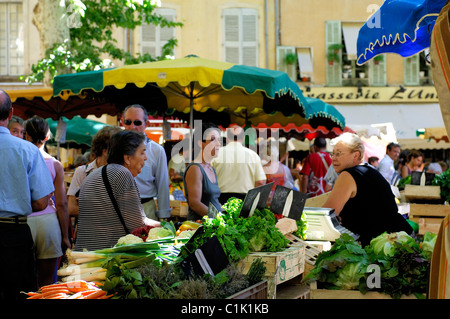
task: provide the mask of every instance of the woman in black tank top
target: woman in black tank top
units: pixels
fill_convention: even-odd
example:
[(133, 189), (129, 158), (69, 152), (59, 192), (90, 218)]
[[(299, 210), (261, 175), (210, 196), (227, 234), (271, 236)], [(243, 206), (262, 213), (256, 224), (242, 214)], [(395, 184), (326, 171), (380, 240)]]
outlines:
[(344, 226), (353, 232), (360, 235), (359, 241), (363, 247), (369, 244), (371, 239), (385, 232), (389, 233), (403, 231), (412, 234), (413, 230), (406, 220), (400, 215), (390, 185), (377, 170), (367, 164), (363, 164), (364, 152), (364, 146), (362, 141), (356, 134), (345, 133), (331, 141), (334, 146), (332, 156), (333, 166), (339, 175), (327, 200), (323, 206), (333, 208)]
[[(201, 152), (193, 155), (194, 162), (187, 166), (184, 177), (185, 193), (189, 208), (187, 220), (197, 220), (208, 214), (209, 203), (212, 203), (218, 211), (222, 211), (221, 204), (219, 203), (220, 189), (218, 185), (217, 176), (214, 169), (210, 164), (212, 159), (217, 156), (217, 153), (220, 146), (220, 130), (216, 125), (209, 123), (202, 123), (201, 132), (199, 135), (202, 139), (194, 142), (200, 147)], [(194, 134), (194, 137), (198, 135)]]

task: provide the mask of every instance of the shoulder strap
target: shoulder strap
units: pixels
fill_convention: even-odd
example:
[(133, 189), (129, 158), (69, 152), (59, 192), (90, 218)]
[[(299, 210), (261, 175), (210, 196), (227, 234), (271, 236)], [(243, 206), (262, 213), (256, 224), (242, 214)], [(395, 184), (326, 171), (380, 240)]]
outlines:
[(322, 155), (319, 151), (318, 154), (321, 158), (326, 169), (327, 171), (329, 167), (328, 168), (328, 164), (325, 159), (323, 155), (323, 153)]
[(129, 234), (130, 233), (124, 221), (123, 217), (121, 213), (118, 205), (113, 194), (111, 186), (107, 177), (106, 170), (107, 165), (104, 165), (102, 169), (102, 176), (104, 183), (109, 195), (117, 214), (123, 226), (126, 233), (127, 234)]

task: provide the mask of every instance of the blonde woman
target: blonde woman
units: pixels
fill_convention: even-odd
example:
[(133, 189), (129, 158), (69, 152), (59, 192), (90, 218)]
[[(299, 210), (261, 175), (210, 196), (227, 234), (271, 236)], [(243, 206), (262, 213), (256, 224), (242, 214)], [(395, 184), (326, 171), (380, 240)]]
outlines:
[(356, 134), (345, 133), (331, 141), (333, 148), (332, 159), (333, 167), (339, 175), (329, 196), (323, 207), (333, 208), (341, 220), (343, 226), (360, 236), (359, 240), (363, 246), (368, 245), (371, 239), (384, 232), (388, 233), (402, 231), (412, 234), (413, 230), (407, 222), (399, 213), (390, 185), (379, 172), (368, 164), (363, 164), (364, 152), (364, 146), (362, 141)]

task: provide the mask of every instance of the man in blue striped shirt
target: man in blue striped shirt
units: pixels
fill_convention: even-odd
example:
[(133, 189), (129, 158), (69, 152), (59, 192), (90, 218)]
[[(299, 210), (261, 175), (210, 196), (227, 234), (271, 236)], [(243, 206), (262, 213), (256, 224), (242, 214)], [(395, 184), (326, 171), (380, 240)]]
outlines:
[(0, 174), (1, 178), (0, 189), (0, 299), (19, 299), (24, 296), (20, 291), (31, 291), (36, 290), (36, 282), (34, 258), (33, 241), (31, 233), (27, 223), (27, 216), (33, 212), (45, 209), (54, 190), (53, 182), (50, 173), (38, 148), (28, 141), (12, 136), (7, 126), (13, 114), (12, 103), (7, 93), (0, 89)]

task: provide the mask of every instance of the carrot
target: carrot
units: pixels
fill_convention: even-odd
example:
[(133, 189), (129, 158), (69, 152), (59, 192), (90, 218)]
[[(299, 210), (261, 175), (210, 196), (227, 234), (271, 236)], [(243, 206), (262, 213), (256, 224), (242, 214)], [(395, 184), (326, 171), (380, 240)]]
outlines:
[(94, 291), (89, 294), (88, 293), (85, 297), (84, 295), (84, 299), (96, 299), (105, 295), (106, 295), (106, 291), (102, 290), (96, 290), (98, 291)]
[(78, 292), (76, 293), (68, 296), (68, 299), (82, 299), (83, 297), (82, 292)]
[(43, 297), (45, 297), (45, 298), (50, 295), (52, 295), (58, 293), (63, 293), (68, 294), (70, 291), (68, 289), (64, 289), (58, 288), (60, 289), (55, 288), (55, 289), (44, 291), (46, 292), (42, 292)]
[(50, 294), (42, 298), (45, 299), (61, 299), (67, 297), (67, 294), (65, 293), (53, 293), (55, 294)]
[(90, 288), (89, 284), (87, 282), (80, 280), (79, 281), (75, 281), (69, 282), (66, 283), (67, 287), (68, 288), (70, 292), (74, 292), (74, 293), (78, 292), (83, 291)]
[(67, 288), (67, 283), (60, 283), (56, 284), (52, 284), (40, 287), (41, 292), (43, 290), (45, 290), (57, 288)]
[(41, 293), (37, 293), (37, 294), (31, 296), (26, 299), (42, 299), (43, 297)]

